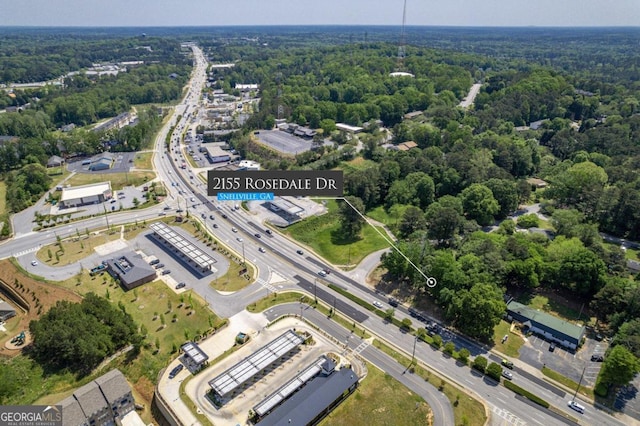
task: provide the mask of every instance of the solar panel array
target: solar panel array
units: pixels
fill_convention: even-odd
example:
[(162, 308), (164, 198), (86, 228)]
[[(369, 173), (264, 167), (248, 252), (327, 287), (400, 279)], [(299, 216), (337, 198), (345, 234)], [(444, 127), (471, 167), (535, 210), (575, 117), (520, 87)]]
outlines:
[(230, 368), (209, 382), (210, 385), (215, 392), (222, 397), (226, 396), (256, 375), (284, 356), (284, 355), (304, 342), (303, 338), (291, 330), (289, 330), (283, 334), (255, 352), (251, 355)]
[(197, 247), (195, 245), (162, 222), (156, 222), (149, 225), (150, 229), (172, 246), (177, 249), (202, 269), (210, 269), (213, 264), (216, 263), (215, 259)]
[(323, 356), (316, 361), (295, 377), (254, 407), (254, 411), (259, 417), (263, 416), (282, 401), (286, 399), (302, 386), (321, 372), (323, 364), (328, 360)]
[(184, 344), (183, 343), (182, 348), (183, 352), (197, 364), (201, 364), (208, 360), (208, 356), (202, 351), (198, 345), (192, 342), (188, 342)]

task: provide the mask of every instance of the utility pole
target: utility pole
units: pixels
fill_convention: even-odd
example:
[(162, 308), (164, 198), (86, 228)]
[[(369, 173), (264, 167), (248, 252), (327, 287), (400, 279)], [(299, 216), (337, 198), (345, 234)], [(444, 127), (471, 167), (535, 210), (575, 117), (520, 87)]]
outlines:
[(103, 205), (104, 210), (105, 214), (105, 218), (107, 227), (107, 231), (111, 230), (110, 229), (110, 225), (108, 219), (108, 213), (106, 208), (107, 207)]
[(336, 298), (334, 295), (333, 304), (333, 313), (335, 316), (336, 308)]
[(247, 265), (246, 264), (245, 259), (245, 253), (244, 242), (240, 243), (242, 244), (242, 250), (243, 262), (243, 266)]
[(411, 364), (412, 366), (415, 360), (415, 354), (416, 346), (418, 338), (419, 337), (415, 336), (414, 341)]
[(314, 278), (314, 296), (315, 302), (317, 305), (317, 278)]

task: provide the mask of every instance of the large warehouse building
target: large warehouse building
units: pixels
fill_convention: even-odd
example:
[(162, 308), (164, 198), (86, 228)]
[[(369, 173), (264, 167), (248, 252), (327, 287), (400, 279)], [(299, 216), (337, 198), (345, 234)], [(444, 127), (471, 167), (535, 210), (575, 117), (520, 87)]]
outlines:
[(59, 203), (60, 208), (64, 208), (75, 207), (90, 204), (97, 204), (112, 198), (111, 182), (100, 182), (102, 183), (91, 184), (74, 187), (63, 188), (61, 197)]

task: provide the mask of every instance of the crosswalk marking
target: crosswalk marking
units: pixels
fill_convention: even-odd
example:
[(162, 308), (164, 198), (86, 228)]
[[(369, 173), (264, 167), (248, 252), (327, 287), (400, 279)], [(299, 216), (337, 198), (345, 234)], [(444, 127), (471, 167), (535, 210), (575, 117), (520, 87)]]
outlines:
[(362, 343), (352, 351), (354, 355), (358, 355), (370, 345), (368, 341), (363, 341)]
[(270, 291), (274, 293), (277, 292), (277, 289), (273, 286), (262, 279), (258, 277), (257, 281), (258, 283)]
[(25, 250), (15, 253), (14, 252), (14, 257), (20, 257), (25, 255), (31, 253), (38, 251), (40, 248), (40, 246), (38, 246)]
[(506, 410), (498, 407), (494, 405), (492, 410), (495, 414), (504, 419), (510, 424), (518, 426), (525, 426), (528, 424), (524, 421), (513, 414)]

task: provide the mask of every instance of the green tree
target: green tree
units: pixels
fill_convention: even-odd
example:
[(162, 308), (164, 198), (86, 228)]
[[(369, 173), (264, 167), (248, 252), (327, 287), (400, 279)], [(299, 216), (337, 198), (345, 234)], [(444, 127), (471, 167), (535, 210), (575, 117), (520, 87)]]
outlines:
[(610, 351), (603, 364), (598, 377), (598, 383), (608, 387), (615, 386), (627, 385), (640, 370), (640, 364), (637, 358), (627, 349), (623, 346), (617, 345)]
[(512, 212), (514, 212), (518, 207), (519, 196), (516, 183), (510, 180), (493, 178), (483, 183), (490, 189), (500, 208), (496, 215), (497, 219), (502, 219)]
[(500, 207), (489, 188), (481, 184), (472, 184), (472, 185), (464, 189), (460, 195), (465, 214), (470, 219), (474, 219), (479, 225), (484, 226), (491, 224), (494, 219), (494, 216), (499, 212)]
[(402, 237), (407, 237), (411, 235), (417, 231), (426, 229), (427, 223), (423, 212), (418, 208), (413, 206), (409, 206), (405, 211), (403, 215), (402, 220), (399, 226), (399, 230)]
[(453, 319), (457, 327), (466, 334), (473, 337), (488, 340), (493, 334), (493, 330), (503, 316), (506, 310), (506, 306), (503, 296), (503, 292), (494, 284), (486, 284), (480, 283), (475, 285), (469, 290), (464, 289), (456, 293), (447, 311), (447, 317)]
[(487, 367), (488, 361), (486, 360), (488, 359), (483, 356), (480, 355), (476, 356), (471, 367), (483, 373), (485, 373)]
[(341, 223), (341, 231), (346, 239), (353, 240), (358, 236), (364, 224), (364, 221), (361, 216), (364, 211), (364, 206), (363, 201), (356, 197), (350, 196), (345, 199), (349, 202), (344, 202), (340, 204), (339, 214)]
[(464, 348), (462, 348), (458, 353), (458, 360), (464, 364), (467, 364), (470, 354), (470, 352), (468, 349)]
[(455, 345), (453, 342), (449, 341), (444, 345), (443, 352), (449, 355), (452, 355), (455, 350)]
[(502, 367), (498, 364), (494, 362), (491, 362), (486, 369), (486, 373), (491, 377), (496, 380), (499, 381), (502, 373)]

